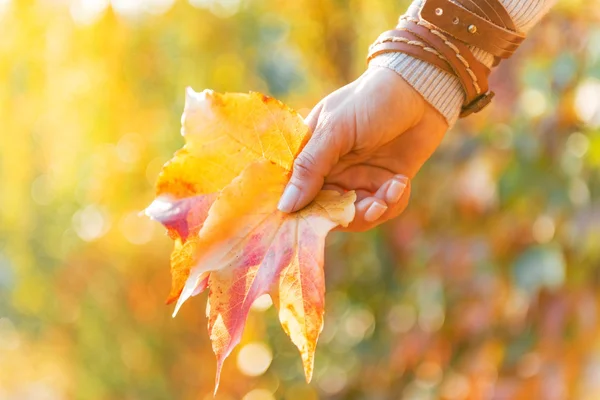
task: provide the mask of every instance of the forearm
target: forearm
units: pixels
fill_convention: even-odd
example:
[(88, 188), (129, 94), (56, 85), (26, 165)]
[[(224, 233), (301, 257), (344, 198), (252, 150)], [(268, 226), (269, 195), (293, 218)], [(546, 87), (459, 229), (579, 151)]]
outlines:
[[(403, 53), (385, 53), (374, 58), (370, 63), (370, 67), (385, 67), (393, 70), (400, 75), (412, 86), (435, 108), (443, 115), (451, 127), (456, 121), (465, 97), (464, 91), (459, 81), (456, 77), (445, 72), (432, 65)], [(518, 31), (526, 33), (541, 19), (556, 0), (500, 0), (513, 20)], [(470, 47), (476, 58), (488, 67), (492, 66), (494, 59), (492, 55), (474, 47)], [(423, 0), (415, 0), (410, 7), (420, 8)]]

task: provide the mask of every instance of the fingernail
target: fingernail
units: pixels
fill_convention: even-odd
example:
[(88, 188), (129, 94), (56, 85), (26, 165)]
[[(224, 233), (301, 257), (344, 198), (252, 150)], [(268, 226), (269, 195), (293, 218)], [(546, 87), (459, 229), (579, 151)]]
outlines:
[(375, 202), (366, 210), (365, 215), (365, 220), (369, 222), (373, 222), (380, 218), (385, 212), (386, 211), (388, 207), (379, 203)]
[(396, 176), (391, 182), (389, 187), (386, 192), (386, 201), (392, 204), (397, 203), (400, 199), (406, 187), (408, 180), (405, 176)]
[(290, 183), (286, 187), (280, 200), (278, 205), (278, 209), (282, 212), (288, 213), (292, 212), (299, 198), (301, 192), (296, 186)]

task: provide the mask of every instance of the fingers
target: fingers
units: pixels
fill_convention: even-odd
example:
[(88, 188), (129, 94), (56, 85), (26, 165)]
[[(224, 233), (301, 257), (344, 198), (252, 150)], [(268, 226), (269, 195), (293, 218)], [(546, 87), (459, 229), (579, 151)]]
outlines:
[(293, 212), (301, 209), (311, 202), (323, 186), (325, 177), (331, 170), (340, 157), (340, 148), (336, 139), (334, 130), (326, 118), (318, 119), (321, 107), (317, 106), (307, 119), (308, 126), (315, 129), (313, 134), (304, 148), (294, 161), (292, 176), (286, 187), (278, 205), (278, 209), (283, 212)]
[[(361, 213), (364, 209), (363, 217), (366, 222), (372, 222), (376, 221), (381, 218), (386, 211), (387, 211), (388, 207), (386, 203), (376, 198), (370, 198), (363, 202), (365, 203), (361, 208)], [(373, 199), (373, 201), (369, 200)]]
[(365, 168), (363, 164), (348, 165), (348, 163), (343, 164), (337, 164), (325, 179), (325, 186), (332, 183), (343, 188), (368, 191), (371, 196), (384, 184), (395, 175), (389, 169), (381, 168)]
[(410, 196), (410, 181), (404, 176), (400, 175), (396, 175), (381, 186), (374, 195), (363, 198), (356, 203), (356, 209), (355, 218), (350, 225), (342, 230), (347, 231), (365, 231), (374, 227), (388, 220), (396, 217), (402, 213), (408, 204)]

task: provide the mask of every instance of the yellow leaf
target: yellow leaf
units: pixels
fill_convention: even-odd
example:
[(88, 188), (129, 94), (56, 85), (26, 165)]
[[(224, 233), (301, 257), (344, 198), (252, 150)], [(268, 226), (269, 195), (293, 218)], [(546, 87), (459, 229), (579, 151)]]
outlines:
[(182, 128), (186, 144), (164, 168), (157, 184), (158, 199), (148, 208), (147, 213), (164, 224), (175, 242), (172, 260), (173, 287), (169, 300), (177, 300), (174, 315), (188, 298), (210, 286), (207, 311), (209, 322), (209, 332), (218, 364), (216, 388), (223, 362), (240, 340), (250, 306), (262, 294), (269, 293), (275, 300), (282, 326), (300, 351), (307, 380), (311, 379), (316, 345), (323, 323), (325, 285), (323, 268), (325, 236), (338, 225), (346, 226), (354, 217), (355, 192), (342, 194), (332, 191), (322, 191), (308, 207), (294, 214), (286, 214), (277, 210), (277, 204), (289, 179), (294, 159), (308, 137), (308, 129), (300, 116), (277, 101), (257, 93), (245, 94), (220, 94), (209, 91), (198, 93), (188, 90)]
[(147, 215), (165, 225), (171, 237), (181, 242), (176, 245), (171, 258), (172, 288), (166, 303), (172, 302), (178, 298), (191, 267), (196, 261), (193, 253), (187, 251), (192, 245), (184, 246), (188, 240), (197, 236), (204, 223), (209, 209), (217, 194), (251, 163), (258, 160), (266, 159), (280, 166), (286, 171), (290, 171), (295, 157), (308, 137), (308, 129), (301, 116), (277, 100), (258, 93), (243, 94), (239, 93), (222, 94), (207, 90), (197, 94), (189, 87), (186, 91), (186, 100), (182, 121), (182, 134), (187, 142), (162, 169), (156, 184), (157, 198), (146, 210)]
[(339, 225), (345, 226), (353, 219), (355, 194), (351, 192), (342, 195), (334, 191), (322, 191), (308, 207), (294, 214), (284, 214), (277, 210), (277, 203), (287, 181), (287, 172), (274, 163), (264, 160), (253, 163), (226, 187), (213, 204), (200, 234), (197, 264), (192, 270), (177, 304), (175, 312), (194, 292), (197, 280), (209, 272), (209, 333), (218, 362), (217, 383), (223, 361), (239, 342), (250, 306), (261, 294), (270, 293), (276, 300), (281, 324), (301, 353), (307, 380), (311, 379), (316, 343), (323, 324), (324, 292), (323, 258), (325, 237), (329, 231)]

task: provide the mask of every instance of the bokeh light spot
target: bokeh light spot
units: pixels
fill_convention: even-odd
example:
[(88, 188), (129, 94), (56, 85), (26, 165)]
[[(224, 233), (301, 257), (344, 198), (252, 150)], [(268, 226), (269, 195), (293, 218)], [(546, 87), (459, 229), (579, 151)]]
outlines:
[(488, 160), (481, 158), (474, 158), (469, 162), (467, 166), (458, 177), (458, 181), (456, 187), (455, 195), (460, 203), (473, 205), (479, 210), (484, 210), (489, 208), (497, 203), (497, 198), (496, 179), (492, 175), (491, 167)]
[(116, 152), (119, 159), (123, 162), (129, 164), (134, 164), (138, 161), (140, 157), (141, 147), (144, 142), (143, 138), (139, 134), (131, 133), (123, 136), (118, 142), (116, 146)]
[(8, 9), (11, 3), (11, 0), (0, 0), (0, 17)]
[(416, 310), (414, 306), (410, 304), (400, 304), (394, 306), (389, 312), (387, 316), (387, 321), (389, 328), (392, 332), (399, 333), (404, 333), (409, 331), (415, 325), (417, 316)]
[(121, 16), (128, 18), (135, 17), (141, 14), (144, 8), (144, 0), (111, 0), (111, 4), (114, 11)]
[(539, 117), (546, 111), (547, 107), (547, 102), (546, 98), (543, 93), (535, 89), (530, 88), (523, 91), (521, 95), (520, 102), (521, 107), (524, 111), (529, 117)]
[(421, 329), (422, 329), (426, 332), (434, 332), (440, 329), (443, 325), (445, 317), (444, 309), (440, 306), (436, 304), (429, 304), (425, 306), (420, 308), (419, 312), (418, 323)]
[(592, 126), (600, 126), (600, 80), (594, 78), (590, 78), (583, 81), (577, 88), (575, 96), (575, 111), (579, 119)]
[(569, 189), (568, 194), (570, 199), (573, 204), (579, 206), (583, 206), (589, 204), (591, 195), (587, 184), (584, 180), (577, 178), (579, 179), (574, 179)]
[[(577, 157), (581, 158), (585, 155), (589, 148), (590, 144), (588, 137), (580, 132), (573, 132), (567, 140), (567, 150), (572, 154)], [(597, 94), (600, 96), (600, 93)]]
[(31, 194), (32, 198), (37, 204), (42, 205), (47, 205), (51, 203), (54, 198), (54, 194), (51, 188), (51, 183), (48, 177), (49, 176), (45, 174), (39, 176), (32, 182), (31, 187)]
[(375, 320), (371, 311), (365, 308), (359, 308), (351, 311), (344, 321), (345, 336), (349, 339), (352, 344), (356, 344), (372, 334), (375, 326)]
[(175, 2), (175, 0), (145, 0), (145, 11), (151, 14), (159, 15), (165, 13), (170, 10)]
[(74, 213), (72, 224), (74, 230), (81, 239), (85, 241), (92, 241), (98, 239), (108, 232), (110, 225), (109, 216), (103, 209), (95, 205), (90, 205)]
[(255, 300), (251, 307), (251, 310), (259, 312), (263, 312), (267, 310), (271, 307), (273, 303), (271, 297), (267, 294), (263, 294)]
[(71, 16), (76, 24), (84, 26), (92, 24), (102, 17), (109, 4), (109, 0), (72, 0), (69, 7)]
[(551, 217), (543, 215), (537, 218), (533, 226), (532, 231), (533, 236), (535, 240), (539, 243), (546, 243), (552, 240), (554, 236), (555, 232), (555, 225), (553, 220)]
[(318, 384), (321, 389), (324, 392), (329, 395), (334, 395), (342, 391), (346, 386), (348, 381), (348, 377), (346, 371), (339, 367), (335, 366), (331, 366), (319, 377)]
[(261, 342), (254, 343), (250, 343), (241, 348), (237, 357), (237, 367), (242, 373), (248, 376), (259, 376), (265, 373), (271, 364), (273, 358), (271, 349), (265, 344)]
[(254, 389), (246, 394), (242, 399), (243, 400), (275, 400), (275, 398), (272, 393), (268, 390), (264, 389)]
[(440, 388), (440, 393), (444, 399), (451, 400), (463, 400), (469, 397), (470, 387), (468, 378), (461, 374), (451, 372), (447, 374)]
[(442, 376), (442, 371), (440, 366), (438, 363), (427, 361), (420, 364), (416, 369), (415, 374), (417, 379), (416, 383), (420, 386), (429, 387), (437, 386), (441, 382)]
[(219, 17), (224, 18), (230, 17), (234, 15), (239, 11), (241, 0), (189, 0), (189, 3), (193, 6), (197, 8), (204, 8), (209, 10), (215, 15)]

